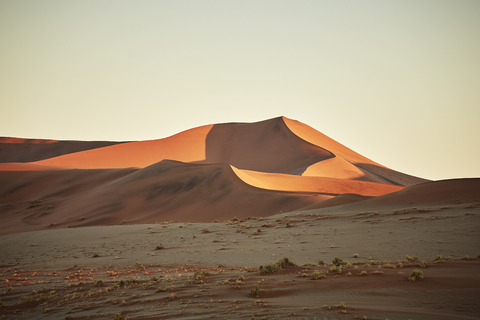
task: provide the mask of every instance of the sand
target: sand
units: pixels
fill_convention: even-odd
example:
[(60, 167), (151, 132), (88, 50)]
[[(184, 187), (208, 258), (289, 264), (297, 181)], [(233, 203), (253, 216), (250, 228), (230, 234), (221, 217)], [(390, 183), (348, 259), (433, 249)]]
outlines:
[[(164, 139), (118, 143), (98, 142), (92, 143), (0, 138), (0, 260), (0, 316), (16, 319), (113, 319), (205, 319), (274, 319), (281, 318), (324, 319), (476, 319), (480, 313), (480, 278), (477, 271), (480, 266), (480, 179), (461, 179), (429, 181), (387, 168), (353, 151), (302, 123), (282, 117), (254, 123), (237, 123), (210, 125), (188, 130)], [(262, 274), (259, 268), (287, 256), (295, 265), (278, 268), (273, 274)], [(413, 270), (422, 270), (424, 278), (408, 281)], [(332, 264), (335, 258), (350, 262), (339, 269)], [(250, 295), (255, 284), (263, 291), (257, 298)], [(311, 280), (314, 271), (324, 274), (324, 279)]]

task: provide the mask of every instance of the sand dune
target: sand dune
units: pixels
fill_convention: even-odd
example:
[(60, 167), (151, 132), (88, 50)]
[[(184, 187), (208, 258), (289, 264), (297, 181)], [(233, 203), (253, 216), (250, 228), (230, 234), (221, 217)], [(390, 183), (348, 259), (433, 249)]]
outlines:
[[(203, 126), (184, 131), (164, 139), (118, 143), (43, 140), (1, 139), (3, 159), (18, 159), (17, 161), (0, 163), (0, 203), (3, 209), (0, 213), (1, 233), (8, 233), (55, 228), (119, 224), (124, 220), (132, 223), (152, 223), (165, 220), (198, 222), (229, 219), (233, 217), (264, 216), (306, 208), (312, 209), (349, 203), (398, 191), (407, 186), (426, 181), (384, 167), (360, 155), (304, 124), (282, 117), (252, 123), (229, 123)], [(33, 200), (38, 201), (38, 205), (28, 208)], [(9, 158), (6, 154), (10, 151), (16, 156)], [(29, 162), (28, 159), (44, 159)]]
[[(467, 178), (463, 179), (453, 179), (428, 182), (408, 187), (402, 190), (392, 193), (349, 204), (348, 203), (324, 209), (322, 209), (324, 213), (338, 213), (342, 212), (346, 214), (354, 212), (394, 211), (396, 209), (422, 211), (429, 212), (429, 207), (447, 207), (457, 205), (464, 203), (468, 206), (472, 205), (476, 208), (480, 202), (480, 178)], [(324, 203), (327, 205), (334, 199)], [(319, 204), (317, 208), (325, 207)]]
[(64, 141), (41, 139), (27, 139), (4, 137), (0, 137), (0, 163), (11, 162), (30, 162), (42, 160), (67, 154), (81, 151), (94, 149), (123, 143), (121, 142), (93, 141)]
[[(124, 220), (129, 223), (153, 223), (163, 221), (197, 222), (218, 220), (223, 221), (234, 217), (265, 216), (306, 206), (331, 198), (326, 196), (292, 192), (283, 192), (257, 189), (245, 183), (237, 177), (229, 165), (223, 164), (208, 165), (196, 164), (188, 164), (175, 161), (165, 160), (143, 169), (67, 170), (63, 171), (13, 172), (0, 172), (0, 180), (11, 182), (0, 186), (0, 203), (12, 203), (11, 208), (4, 210), (0, 216), (0, 234), (26, 231), (43, 230), (53, 224), (52, 228), (57, 228), (99, 225), (118, 225)], [(38, 207), (28, 208), (32, 199), (41, 199)]]
[(200, 161), (205, 159), (205, 143), (206, 137), (212, 126), (207, 125), (182, 132), (173, 136), (163, 139), (144, 141), (129, 142), (97, 149), (73, 153), (36, 162), (39, 164), (62, 166), (74, 168), (91, 169), (125, 168), (132, 167), (143, 168), (164, 159), (171, 159), (186, 162)]
[(296, 192), (308, 192), (335, 195), (350, 193), (359, 195), (372, 197), (382, 195), (400, 190), (405, 187), (393, 185), (371, 182), (325, 177), (311, 177), (282, 174), (276, 174), (259, 172), (248, 170), (241, 170), (231, 166), (235, 173), (245, 182), (251, 185), (262, 189), (283, 191)]
[[(480, 179), (457, 179), (431, 182), (386, 168), (360, 155), (302, 123), (282, 117), (254, 123), (230, 123), (195, 128), (164, 139), (119, 143), (94, 142), (90, 143), (0, 138), (0, 222), (0, 262), (1, 316), (26, 319), (42, 317), (105, 318), (155, 319), (159, 318), (209, 318), (224, 314), (234, 319), (273, 317), (328, 318), (364, 318), (473, 319), (478, 317), (478, 254), (480, 247), (478, 239), (480, 203)], [(298, 266), (282, 267), (271, 274), (260, 274), (258, 267), (285, 256), (298, 262)], [(260, 285), (263, 291), (260, 300), (249, 295), (252, 285)], [(412, 282), (408, 280), (414, 268), (422, 270), (425, 276)], [(333, 265), (339, 258), (346, 260), (341, 268)], [(311, 278), (318, 270), (324, 276), (316, 281)], [(209, 271), (200, 277), (194, 275), (198, 270)]]

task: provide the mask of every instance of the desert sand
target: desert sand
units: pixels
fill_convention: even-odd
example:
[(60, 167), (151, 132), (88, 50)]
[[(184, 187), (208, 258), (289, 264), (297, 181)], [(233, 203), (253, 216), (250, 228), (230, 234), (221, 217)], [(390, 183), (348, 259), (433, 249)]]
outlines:
[[(275, 319), (280, 318), (327, 319), (477, 319), (480, 312), (480, 257), (480, 178), (429, 181), (393, 170), (360, 155), (301, 122), (280, 117), (255, 123), (233, 123), (208, 125), (188, 130), (164, 139), (116, 143), (0, 138), (0, 316), (15, 319), (171, 319)], [(270, 266), (285, 257), (294, 264)], [(413, 270), (422, 271), (423, 277), (412, 279)], [(262, 291), (252, 296), (255, 285)]]

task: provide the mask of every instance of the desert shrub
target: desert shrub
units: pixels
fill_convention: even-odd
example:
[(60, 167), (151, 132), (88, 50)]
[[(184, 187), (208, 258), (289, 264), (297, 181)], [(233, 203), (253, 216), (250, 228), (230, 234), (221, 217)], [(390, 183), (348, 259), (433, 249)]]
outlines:
[(340, 258), (337, 257), (332, 260), (332, 264), (336, 266), (339, 266), (347, 264), (348, 263)]
[(94, 252), (92, 255), (93, 258), (99, 257), (100, 256), (99, 252)]
[(277, 266), (282, 269), (286, 269), (291, 266), (296, 266), (296, 263), (291, 260), (287, 257), (284, 257), (277, 262)]
[(383, 266), (383, 268), (395, 268), (395, 266), (389, 263), (385, 263)]
[(334, 265), (332, 265), (329, 269), (330, 272), (334, 272), (337, 271), (337, 267)]
[(35, 199), (30, 201), (28, 207), (26, 208), (31, 208), (36, 207), (40, 205), (41, 201), (40, 199)]
[(201, 270), (199, 271), (195, 271), (194, 275), (192, 276), (197, 280), (204, 276), (208, 276), (210, 274), (206, 271)]
[(423, 272), (419, 270), (413, 270), (408, 279), (409, 281), (413, 281), (412, 282), (416, 280), (424, 278), (423, 277)]
[(12, 203), (10, 202), (11, 203), (1, 204), (0, 205), (0, 210), (8, 209), (10, 208)]
[(363, 271), (361, 271), (360, 275), (359, 273), (360, 276), (367, 275), (367, 273), (364, 269)]
[(419, 264), (420, 267), (423, 268), (427, 268), (427, 265), (425, 261), (420, 261)]
[(99, 287), (102, 286), (103, 286), (103, 280), (97, 279), (99, 280), (95, 280), (94, 283), (94, 285)]
[(368, 264), (364, 264), (364, 268), (370, 268), (371, 266), (371, 265), (367, 263)]
[(250, 295), (251, 296), (257, 298), (261, 296), (262, 292), (262, 291), (258, 285), (256, 283), (251, 290)]
[(441, 255), (437, 255), (435, 259), (435, 263), (440, 263), (445, 261), (445, 256)]
[(259, 267), (260, 273), (261, 274), (268, 274), (278, 272), (279, 269), (277, 265), (272, 263), (268, 263), (270, 264), (262, 265)]
[(360, 256), (358, 254), (354, 254), (353, 256), (354, 258), (358, 258)]
[(415, 256), (412, 257), (412, 256), (407, 255), (406, 258), (407, 261), (410, 262), (418, 261), (418, 258)]
[(470, 261), (471, 258), (467, 255), (465, 256), (465, 260)]
[(158, 244), (155, 248), (155, 250), (160, 250), (164, 249), (164, 247), (161, 243), (159, 246)]
[(318, 272), (320, 271), (314, 271), (311, 275), (311, 279), (314, 280), (316, 280), (321, 279), (326, 277), (327, 276), (323, 273)]
[(318, 260), (318, 265), (324, 265), (325, 264), (323, 260), (319, 259), (321, 260)]
[(210, 232), (208, 227), (205, 227), (201, 229), (201, 232), (204, 233), (209, 233)]
[(121, 318), (121, 313), (114, 313), (114, 320), (120, 320)]
[(399, 268), (403, 268), (403, 264), (400, 262), (398, 262), (397, 267)]
[(351, 276), (352, 274), (353, 273), (349, 272), (345, 275), (347, 276)]

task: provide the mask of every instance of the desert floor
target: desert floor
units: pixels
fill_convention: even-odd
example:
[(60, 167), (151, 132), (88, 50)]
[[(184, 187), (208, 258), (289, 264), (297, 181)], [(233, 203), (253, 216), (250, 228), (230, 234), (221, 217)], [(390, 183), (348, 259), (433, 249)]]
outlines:
[[(480, 318), (480, 237), (480, 203), (458, 203), (447, 206), (433, 206), (426, 208), (400, 207), (366, 212), (356, 211), (354, 206), (341, 209), (329, 208), (300, 212), (280, 213), (274, 216), (212, 223), (169, 223), (68, 228), (0, 236), (0, 316), (9, 319), (167, 319), (171, 318), (188, 319), (218, 318), (223, 319), (273, 319), (277, 318), (334, 319), (474, 319)], [(297, 263), (271, 274), (261, 274), (258, 267), (285, 257)], [(335, 257), (351, 263), (333, 271), (332, 262)], [(424, 278), (413, 281), (407, 280), (414, 269), (422, 271)], [(256, 283), (262, 291), (260, 297), (250, 297), (251, 291)], [(311, 276), (315, 270), (326, 275), (323, 279), (312, 280)], [(446, 258), (441, 262), (434, 262), (438, 254)]]

